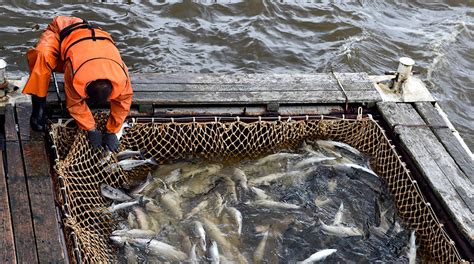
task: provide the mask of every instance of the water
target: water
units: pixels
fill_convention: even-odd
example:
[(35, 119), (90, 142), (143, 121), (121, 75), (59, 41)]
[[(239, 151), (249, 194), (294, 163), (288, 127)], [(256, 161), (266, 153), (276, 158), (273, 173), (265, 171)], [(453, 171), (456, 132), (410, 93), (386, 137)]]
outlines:
[(230, 73), (243, 72), (250, 73), (327, 72), (331, 69), (352, 72), (365, 71), (371, 74), (382, 74), (385, 70), (396, 70), (398, 57), (407, 56), (414, 58), (421, 75), (471, 149), (474, 145), (474, 43), (474, 1), (433, 1), (427, 5), (424, 1), (327, 1), (297, 0), (261, 1), (216, 0), (172, 1), (159, 0), (151, 1), (64, 1), (55, 4), (50, 1), (2, 1), (0, 12), (0, 56), (9, 61), (9, 71), (28, 71), (24, 53), (33, 46), (54, 15), (72, 15), (95, 21), (110, 32), (116, 41), (126, 63), (133, 73), (152, 72), (207, 72)]
[(56, 4), (49, 1), (2, 1), (0, 8), (0, 56), (9, 62), (9, 71), (28, 71), (24, 53), (33, 46), (54, 15), (72, 15), (95, 21), (110, 32), (116, 41), (126, 63), (133, 73), (152, 72), (207, 72), (230, 73), (243, 72), (250, 73), (327, 72), (331, 69), (352, 72), (365, 71), (371, 74), (382, 74), (385, 70), (396, 70), (398, 57), (407, 56), (414, 58), (421, 76), (472, 150), (474, 146), (474, 43), (474, 1), (433, 1), (427, 4), (422, 1), (317, 1), (307, 0), (251, 1), (221, 0), (171, 1), (158, 0), (154, 1), (101, 1), (62, 1)]
[[(145, 209), (121, 210), (117, 219), (127, 228), (149, 229), (155, 231), (155, 239), (169, 244), (187, 254), (189, 250), (189, 243), (199, 243), (192, 232), (194, 221), (202, 222), (206, 231), (207, 245), (216, 240), (222, 258), (242, 263), (246, 260), (255, 263), (293, 263), (304, 260), (317, 251), (325, 249), (337, 249), (335, 253), (327, 258), (328, 262), (407, 262), (406, 258), (409, 230), (405, 228), (396, 214), (393, 202), (382, 180), (371, 171), (350, 167), (356, 164), (369, 169), (367, 157), (344, 150), (335, 150), (316, 143), (304, 145), (294, 151), (288, 150), (256, 160), (246, 160), (236, 163), (212, 163), (200, 161), (181, 162), (160, 166), (153, 174), (155, 182), (146, 187), (141, 194), (156, 200), (145, 205)], [(136, 249), (133, 258), (143, 261), (166, 261), (173, 260), (151, 254), (141, 246), (129, 242)], [(326, 229), (324, 225), (334, 225), (337, 229), (350, 228), (354, 234), (345, 236), (336, 234)], [(239, 226), (228, 210), (233, 207), (242, 213), (242, 233), (238, 232)], [(201, 262), (206, 260), (206, 253), (199, 249), (196, 253)], [(247, 177), (234, 178), (236, 168)], [(259, 188), (263, 194), (258, 195), (254, 188)], [(341, 215), (340, 220), (335, 220), (337, 214)], [(278, 205), (268, 205), (269, 200)], [(142, 221), (129, 220), (136, 217)]]

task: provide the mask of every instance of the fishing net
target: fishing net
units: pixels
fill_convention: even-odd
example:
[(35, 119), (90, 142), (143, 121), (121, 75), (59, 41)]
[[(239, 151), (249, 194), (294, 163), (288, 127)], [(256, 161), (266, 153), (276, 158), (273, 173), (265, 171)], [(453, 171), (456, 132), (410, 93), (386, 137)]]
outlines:
[[(461, 258), (454, 244), (443, 228), (429, 204), (425, 200), (417, 184), (378, 123), (369, 116), (355, 119), (346, 119), (322, 116), (315, 119), (306, 118), (301, 120), (285, 118), (272, 121), (259, 120), (246, 122), (237, 118), (233, 121), (225, 122), (217, 118), (211, 122), (199, 122), (194, 119), (187, 123), (171, 119), (167, 122), (133, 120), (131, 128), (127, 129), (121, 139), (121, 149), (142, 150), (147, 158), (153, 158), (160, 162), (191, 158), (217, 159), (219, 160), (255, 158), (281, 149), (294, 147), (306, 139), (329, 139), (344, 142), (371, 156), (371, 166), (386, 183), (395, 203), (399, 215), (408, 227), (416, 231), (418, 250), (425, 260), (439, 262), (460, 262)], [(128, 185), (132, 179), (143, 176), (152, 167), (142, 166), (132, 171), (125, 171), (112, 165), (117, 161), (114, 155), (108, 157), (92, 151), (86, 138), (86, 134), (75, 127), (73, 122), (59, 122), (51, 125), (50, 132), (56, 154), (55, 168), (58, 198), (64, 213), (64, 228), (67, 240), (68, 250), (74, 262), (109, 262), (117, 260), (109, 240), (114, 225), (112, 218), (104, 209), (110, 202), (100, 194), (100, 183), (106, 183), (114, 187), (122, 187)], [(96, 115), (99, 128), (103, 128), (107, 116), (103, 113)]]

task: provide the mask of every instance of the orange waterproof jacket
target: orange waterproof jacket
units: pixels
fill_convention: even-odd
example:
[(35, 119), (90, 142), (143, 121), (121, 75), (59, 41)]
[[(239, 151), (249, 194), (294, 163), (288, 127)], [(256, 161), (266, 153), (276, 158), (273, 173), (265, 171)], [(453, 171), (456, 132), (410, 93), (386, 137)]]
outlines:
[(106, 127), (109, 132), (118, 133), (130, 109), (133, 93), (127, 68), (122, 59), (110, 35), (96, 26), (93, 26), (79, 18), (58, 16), (53, 21), (42, 34), (36, 47), (26, 52), (30, 69), (30, 77), (22, 93), (38, 95), (40, 97), (46, 97), (52, 70), (64, 72), (64, 79), (66, 98), (66, 104), (69, 112), (76, 121), (80, 128), (87, 130), (95, 129), (95, 122), (85, 99), (87, 99), (86, 88), (90, 82), (101, 79), (107, 79), (112, 83), (113, 89), (109, 98), (111, 107), (110, 114)]

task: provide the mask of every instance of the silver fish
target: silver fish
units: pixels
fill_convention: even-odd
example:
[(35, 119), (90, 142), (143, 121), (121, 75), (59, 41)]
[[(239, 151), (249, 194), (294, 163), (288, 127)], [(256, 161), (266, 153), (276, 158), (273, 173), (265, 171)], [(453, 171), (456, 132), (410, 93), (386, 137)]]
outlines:
[(102, 183), (100, 186), (101, 193), (104, 197), (117, 201), (122, 202), (132, 200), (133, 198), (126, 194), (124, 192), (109, 185), (108, 184)]
[(161, 204), (170, 212), (172, 216), (178, 219), (182, 219), (183, 217), (183, 213), (181, 207), (181, 199), (177, 193), (168, 192), (162, 195), (161, 194), (160, 200)]
[(141, 207), (134, 207), (134, 213), (135, 213), (139, 229), (141, 229), (150, 230), (151, 228), (150, 221), (148, 220), (148, 216), (145, 212)]
[(216, 241), (212, 241), (209, 250), (209, 254), (210, 262), (213, 264), (219, 264), (220, 262), (219, 252), (218, 247)]
[(198, 239), (199, 244), (203, 251), (207, 250), (206, 249), (206, 234), (203, 226), (201, 222), (197, 221), (193, 221), (193, 225), (192, 230), (193, 236)]
[(348, 227), (340, 225), (327, 225), (321, 220), (319, 220), (321, 227), (321, 229), (324, 233), (341, 237), (362, 236), (363, 236), (363, 234), (361, 230), (355, 227)]
[(272, 154), (258, 160), (255, 164), (256, 166), (260, 166), (265, 164), (265, 163), (278, 161), (280, 160), (287, 159), (300, 156), (300, 154), (290, 153), (281, 152), (279, 153)]
[(410, 237), (410, 243), (409, 250), (408, 254), (409, 264), (415, 264), (416, 262), (416, 240), (415, 231), (412, 231)]
[(135, 251), (135, 250), (130, 244), (126, 243), (125, 242), (124, 251), (124, 255), (127, 262), (127, 264), (137, 264), (139, 263), (137, 258), (137, 254)]
[(190, 250), (188, 254), (189, 258), (188, 257), (188, 262), (195, 264), (199, 263), (196, 252), (196, 244), (193, 243)]
[(317, 196), (314, 201), (314, 203), (317, 207), (321, 207), (325, 205), (330, 202), (331, 202), (331, 199), (327, 197), (323, 196)]
[(132, 190), (130, 192), (131, 195), (134, 196), (138, 195), (144, 191), (147, 187), (148, 186), (155, 181), (155, 180), (150, 172), (149, 172), (147, 176), (147, 177), (146, 181), (138, 186)]
[(135, 151), (130, 150), (126, 150), (119, 152), (116, 157), (118, 158), (116, 159), (119, 161), (131, 158), (136, 156), (140, 156), (141, 159), (144, 159), (142, 151)]
[(343, 164), (338, 164), (334, 166), (337, 168), (339, 168), (343, 170), (352, 169), (363, 171), (376, 177), (378, 177), (378, 175), (373, 171), (372, 170), (362, 166), (356, 164), (350, 163), (341, 163)]
[(333, 225), (339, 225), (343, 222), (342, 221), (344, 206), (343, 204), (342, 201), (338, 210), (335, 215), (333, 223)]
[[(233, 249), (233, 247), (231, 243), (226, 239), (226, 235), (220, 230), (218, 226), (208, 219), (206, 218), (202, 218), (202, 221), (206, 231), (210, 238), (218, 243), (221, 248), (224, 252), (225, 253), (230, 253)], [(233, 255), (228, 255), (231, 256)]]
[(223, 178), (225, 182), (225, 186), (227, 187), (227, 194), (230, 198), (232, 202), (236, 202), (238, 199), (237, 200), (237, 195), (235, 183), (230, 177), (224, 176)]
[(112, 236), (123, 236), (133, 238), (153, 238), (157, 235), (156, 232), (155, 232), (151, 230), (137, 229), (131, 229), (127, 230), (115, 230), (112, 232)]
[(235, 208), (233, 207), (227, 207), (226, 209), (229, 214), (230, 215), (237, 226), (237, 232), (239, 236), (240, 236), (242, 229), (242, 222), (243, 218), (241, 212)]
[(233, 171), (232, 175), (232, 179), (239, 183), (240, 186), (245, 190), (249, 189), (248, 188), (247, 181), (247, 177), (244, 171), (238, 168), (234, 168)]
[(136, 167), (141, 166), (147, 164), (154, 165), (158, 165), (158, 163), (153, 159), (137, 160), (127, 159), (125, 160), (120, 161), (116, 164), (119, 166), (124, 170), (128, 171), (133, 169)]
[(354, 154), (359, 156), (363, 154), (360, 151), (349, 145), (341, 142), (324, 140), (317, 140), (316, 143), (320, 146), (327, 148), (341, 148), (346, 150)]
[(270, 200), (255, 200), (257, 201), (247, 202), (248, 205), (259, 207), (275, 208), (282, 209), (300, 209), (300, 206), (292, 204), (281, 202), (274, 201)]
[(200, 212), (206, 208), (208, 206), (209, 202), (208, 200), (203, 200), (187, 214), (186, 213), (185, 219), (189, 219), (190, 218), (196, 214)]
[(299, 169), (306, 167), (310, 165), (314, 165), (314, 164), (332, 160), (334, 160), (337, 158), (333, 157), (310, 157), (299, 162), (294, 165), (294, 168)]
[(291, 172), (273, 173), (265, 176), (253, 179), (252, 179), (249, 181), (251, 185), (269, 185), (270, 183), (278, 180), (285, 177), (291, 177), (289, 178), (296, 177), (302, 172), (297, 171), (293, 171)]
[(256, 195), (258, 200), (262, 200), (271, 199), (271, 197), (266, 194), (265, 191), (259, 188), (255, 187), (250, 187), (251, 191)]
[(312, 254), (311, 256), (304, 260), (298, 263), (303, 264), (308, 264), (313, 263), (317, 261), (323, 260), (330, 255), (336, 252), (338, 250), (334, 249), (325, 249)]
[(129, 243), (143, 249), (149, 250), (147, 251), (152, 254), (166, 259), (169, 261), (184, 261), (188, 258), (187, 254), (178, 249), (173, 246), (157, 240), (155, 239), (150, 240), (150, 239), (132, 238), (128, 240)]
[(264, 254), (267, 241), (270, 234), (271, 230), (268, 230), (263, 233), (263, 236), (256, 249), (253, 255), (253, 259), (254, 263), (262, 263), (262, 261)]
[(128, 208), (133, 206), (136, 205), (140, 204), (140, 202), (139, 200), (135, 200), (133, 201), (125, 202), (118, 204), (112, 205), (107, 208), (108, 211), (112, 213), (117, 211), (120, 210)]

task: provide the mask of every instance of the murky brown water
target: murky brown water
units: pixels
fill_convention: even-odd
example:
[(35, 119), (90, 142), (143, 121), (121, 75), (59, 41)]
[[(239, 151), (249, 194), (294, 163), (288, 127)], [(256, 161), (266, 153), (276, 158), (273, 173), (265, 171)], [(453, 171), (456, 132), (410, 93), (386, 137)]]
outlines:
[(427, 4), (422, 1), (317, 1), (324, 3), (316, 4), (312, 0), (274, 1), (237, 1), (233, 0), (159, 1), (109, 1), (102, 3), (94, 1), (78, 4), (74, 1), (64, 1), (60, 4), (47, 1), (24, 1), (2, 2), (0, 9), (0, 56), (9, 62), (9, 71), (27, 71), (25, 51), (35, 44), (38, 37), (55, 15), (72, 15), (95, 21), (110, 32), (117, 42), (125, 61), (132, 72), (256, 72), (260, 73), (271, 72), (326, 72), (333, 68), (338, 71), (365, 71), (371, 74), (380, 74), (387, 70), (396, 70), (398, 57), (409, 56), (416, 60), (418, 70), (469, 146), (474, 149), (474, 41), (474, 1), (430, 1), (435, 3)]

